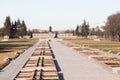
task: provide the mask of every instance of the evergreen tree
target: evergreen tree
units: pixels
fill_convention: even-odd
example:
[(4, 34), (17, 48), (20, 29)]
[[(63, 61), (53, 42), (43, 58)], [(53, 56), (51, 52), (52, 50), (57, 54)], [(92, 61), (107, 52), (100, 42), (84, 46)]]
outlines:
[(75, 33), (78, 37), (79, 35), (79, 26), (78, 24), (75, 30)]
[(21, 36), (21, 32), (22, 34), (21, 30), (22, 32), (21, 27), (21, 23), (19, 18), (16, 23), (17, 30), (17, 34), (16, 32), (17, 37)]
[(89, 24), (86, 24), (86, 23), (85, 19), (82, 25), (82, 29), (81, 32), (82, 37), (88, 38), (87, 37), (89, 34)]
[(17, 22), (15, 20), (14, 27), (14, 33), (15, 37), (17, 37), (16, 33), (17, 35)]
[(82, 26), (80, 24), (79, 29), (79, 35), (82, 36)]
[(23, 19), (22, 24), (19, 18), (16, 23), (17, 31), (17, 36), (21, 36), (22, 37), (26, 35), (27, 33), (27, 28), (24, 20)]
[(89, 34), (89, 24), (88, 22), (85, 28), (86, 32), (85, 37), (87, 38)]
[(21, 24), (20, 19), (19, 18), (16, 23), (18, 23), (16, 24), (20, 26)]
[(27, 34), (27, 30), (26, 25), (23, 19), (21, 26), (21, 35), (23, 36)]
[(86, 21), (84, 19), (84, 23), (82, 25), (82, 31), (81, 29), (82, 34), (81, 32), (82, 37), (86, 36), (85, 35), (86, 30), (85, 32)]
[(16, 22), (16, 20), (14, 23), (12, 22), (10, 35), (10, 38), (16, 38), (17, 29)]
[(5, 21), (3, 30), (4, 34), (5, 35), (6, 35), (10, 36), (11, 28), (11, 23), (10, 16), (7, 16)]

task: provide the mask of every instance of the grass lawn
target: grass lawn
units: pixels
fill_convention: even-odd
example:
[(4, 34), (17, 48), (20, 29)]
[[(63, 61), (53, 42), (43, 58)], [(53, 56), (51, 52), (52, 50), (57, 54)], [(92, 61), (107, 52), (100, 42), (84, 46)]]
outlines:
[(82, 45), (87, 46), (98, 49), (102, 50), (107, 52), (110, 51), (115, 54), (118, 54), (116, 53), (120, 52), (120, 42), (111, 41), (109, 40), (105, 40), (95, 41), (91, 39), (65, 39), (63, 40), (69, 41), (73, 43)]
[(12, 58), (16, 58), (14, 57), (19, 56), (14, 53), (17, 51), (18, 51), (22, 52), (26, 49), (31, 46), (36, 42), (39, 40), (37, 39), (9, 39), (9, 41), (3, 41), (5, 42), (1, 41), (0, 42), (0, 68), (3, 67), (6, 62), (3, 60), (7, 57)]

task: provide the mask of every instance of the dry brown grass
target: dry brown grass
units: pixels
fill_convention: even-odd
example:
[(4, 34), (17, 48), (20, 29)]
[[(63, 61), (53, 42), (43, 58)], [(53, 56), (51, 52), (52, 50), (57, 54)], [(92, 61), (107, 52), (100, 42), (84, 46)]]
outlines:
[(0, 65), (4, 64), (5, 63), (4, 59), (8, 57), (10, 58), (14, 58), (16, 55), (15, 54), (11, 52), (11, 53), (0, 54)]
[(120, 51), (120, 42), (117, 42), (108, 40), (104, 40), (104, 39), (100, 41), (95, 41), (91, 39), (67, 39), (67, 41), (69, 41), (73, 43), (86, 46), (98, 49), (102, 50), (107, 52), (110, 51), (115, 54), (119, 53)]
[(11, 39), (8, 41), (4, 42), (0, 41), (0, 68), (3, 67), (3, 66), (6, 62), (3, 60), (8, 57), (10, 58), (14, 58), (18, 55), (15, 54), (16, 51), (24, 52), (23, 51), (34, 44), (38, 39)]

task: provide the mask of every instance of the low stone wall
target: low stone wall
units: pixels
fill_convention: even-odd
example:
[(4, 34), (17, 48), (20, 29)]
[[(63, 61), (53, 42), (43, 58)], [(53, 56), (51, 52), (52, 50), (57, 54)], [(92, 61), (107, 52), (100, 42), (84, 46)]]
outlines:
[[(33, 37), (36, 38), (40, 38), (44, 39), (49, 38), (54, 38), (55, 34), (56, 33), (33, 33)], [(59, 33), (58, 36), (58, 38), (76, 38), (76, 37), (75, 35), (74, 37), (72, 33)]]

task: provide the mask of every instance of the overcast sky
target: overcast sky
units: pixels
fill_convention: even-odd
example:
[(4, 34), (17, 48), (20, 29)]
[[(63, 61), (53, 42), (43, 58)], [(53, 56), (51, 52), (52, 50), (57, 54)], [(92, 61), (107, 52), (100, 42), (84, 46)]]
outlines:
[(89, 22), (90, 26), (91, 27), (95, 27), (98, 25), (103, 25), (106, 21), (108, 16), (117, 12), (120, 12), (120, 0), (0, 0), (0, 27), (3, 26), (4, 21), (6, 16), (10, 16), (12, 21), (19, 19), (17, 18), (24, 19), (26, 23), (28, 28), (33, 29), (33, 28), (44, 29), (49, 29), (47, 28), (51, 25), (55, 31), (56, 30), (72, 29), (76, 28), (77, 24), (81, 24), (82, 23), (84, 19)]

